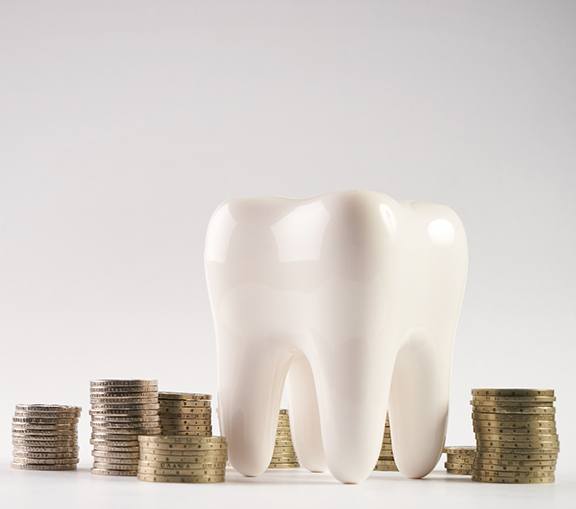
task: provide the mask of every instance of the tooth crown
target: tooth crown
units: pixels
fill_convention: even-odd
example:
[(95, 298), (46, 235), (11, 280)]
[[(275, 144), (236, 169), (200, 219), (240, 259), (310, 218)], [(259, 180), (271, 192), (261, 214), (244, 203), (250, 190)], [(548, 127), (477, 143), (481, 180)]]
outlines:
[(400, 472), (410, 477), (422, 477), (434, 467), (441, 453), (445, 433), (452, 343), (463, 297), (467, 268), (466, 237), (461, 222), (452, 210), (442, 205), (412, 202), (400, 203), (383, 194), (367, 192), (343, 192), (305, 200), (273, 199), (241, 199), (222, 204), (214, 213), (208, 226), (205, 255), (206, 271), (218, 346), (220, 418), (228, 443), (231, 464), (245, 475), (258, 475), (267, 468), (272, 454), (277, 418), (284, 383), (288, 372), (293, 442), (302, 465), (314, 471), (328, 469), (342, 482), (357, 482), (368, 476), (377, 460), (382, 442), (386, 412), (389, 408), (395, 458)]

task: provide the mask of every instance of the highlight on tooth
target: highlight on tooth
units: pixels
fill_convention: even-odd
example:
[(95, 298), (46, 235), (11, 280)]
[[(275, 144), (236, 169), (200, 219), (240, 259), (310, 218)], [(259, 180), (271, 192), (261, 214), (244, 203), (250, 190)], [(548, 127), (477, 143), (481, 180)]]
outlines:
[(300, 464), (312, 472), (328, 470), (342, 483), (359, 483), (376, 469), (396, 469), (410, 479), (426, 476), (436, 465), (443, 450), (446, 433), (452, 349), (464, 293), (468, 261), (466, 234), (458, 215), (447, 206), (423, 202), (399, 202), (384, 194), (360, 190), (322, 195), (308, 199), (258, 198), (231, 200), (217, 207), (206, 230), (205, 267), (218, 351), (219, 414), (221, 429), (227, 439), (230, 464), (245, 476), (256, 476), (267, 470), (277, 450), (276, 436), (281, 399), (286, 385), (289, 398), (291, 444)]

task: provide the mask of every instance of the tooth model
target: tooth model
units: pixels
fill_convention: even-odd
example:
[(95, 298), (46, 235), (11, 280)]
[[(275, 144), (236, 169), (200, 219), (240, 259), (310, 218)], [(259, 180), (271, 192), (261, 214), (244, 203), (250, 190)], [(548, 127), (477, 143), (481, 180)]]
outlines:
[(279, 198), (239, 199), (222, 204), (214, 213), (208, 226), (205, 253), (206, 272), (217, 340), (218, 364), (218, 389), (221, 428), (228, 441), (229, 460), (243, 475), (254, 476), (266, 471), (274, 449), (277, 420), (284, 384), (288, 378), (292, 435), (300, 463), (313, 472), (328, 469), (340, 481), (353, 484), (366, 478), (373, 470), (379, 455), (388, 409), (394, 454), (399, 471), (409, 478), (422, 478), (434, 468), (441, 454), (445, 438), (453, 341), (463, 298), (467, 269), (467, 241), (461, 221), (449, 207), (432, 203), (398, 202), (383, 194), (357, 191), (337, 193), (301, 200)]

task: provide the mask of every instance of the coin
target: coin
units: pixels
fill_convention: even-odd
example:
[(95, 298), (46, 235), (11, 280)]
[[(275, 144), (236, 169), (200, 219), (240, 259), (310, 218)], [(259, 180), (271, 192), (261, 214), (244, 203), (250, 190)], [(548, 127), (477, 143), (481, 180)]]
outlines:
[(78, 458), (78, 451), (55, 452), (41, 452), (21, 451), (13, 450), (13, 458), (34, 459), (57, 459)]
[(555, 477), (553, 476), (544, 477), (528, 479), (523, 479), (501, 478), (496, 477), (488, 475), (484, 476), (477, 474), (472, 474), (472, 481), (483, 482), (495, 483), (518, 484), (532, 484), (555, 483)]
[[(170, 470), (185, 469), (192, 469), (204, 465), (225, 465), (228, 457), (224, 455), (218, 456), (212, 456), (201, 457), (193, 458), (195, 457), (183, 458), (183, 461), (174, 462), (164, 461), (149, 461), (142, 459), (140, 459), (139, 463), (142, 467), (151, 468), (172, 469)], [(198, 461), (194, 461), (195, 458)]]
[(500, 389), (478, 388), (471, 391), (474, 396), (483, 396), (506, 397), (534, 397), (543, 396), (554, 397), (554, 390), (550, 389), (519, 389), (515, 388), (507, 389)]
[(102, 469), (114, 470), (119, 471), (125, 470), (126, 471), (137, 471), (138, 463), (137, 461), (123, 462), (122, 463), (114, 461), (115, 462), (107, 461), (101, 461), (101, 459), (95, 458), (93, 464), (93, 468)]
[(181, 417), (177, 418), (167, 417), (163, 417), (160, 419), (163, 424), (172, 425), (211, 425), (211, 417), (203, 417), (199, 418), (193, 417)]
[(15, 445), (13, 448), (13, 452), (22, 453), (59, 453), (74, 452), (78, 452), (79, 449), (74, 441), (72, 444), (68, 446), (51, 447), (37, 446), (31, 446)]
[(221, 475), (225, 468), (225, 464), (216, 467), (196, 466), (194, 468), (184, 469), (172, 469), (152, 468), (139, 465), (138, 470), (139, 474), (160, 475), (180, 475), (184, 476), (193, 475), (191, 476), (200, 475)]
[(13, 457), (13, 464), (24, 464), (47, 465), (65, 465), (78, 464), (78, 458), (33, 458)]
[(108, 451), (92, 450), (92, 457), (113, 458), (134, 458), (139, 459), (139, 451), (135, 451), (131, 452), (127, 451), (118, 452), (118, 451), (114, 452)]
[(555, 415), (555, 407), (538, 406), (526, 407), (528, 406), (514, 407), (490, 407), (474, 406), (473, 411), (473, 415), (484, 414), (494, 414), (517, 415)]
[(129, 470), (116, 470), (105, 468), (95, 468), (91, 468), (91, 473), (96, 475), (115, 476), (137, 476), (137, 469)]
[(50, 439), (58, 440), (71, 439), (77, 439), (77, 434), (76, 430), (57, 431), (49, 430), (12, 430), (12, 438), (28, 438), (33, 440)]
[(166, 400), (211, 400), (212, 398), (211, 394), (192, 393), (170, 392), (162, 391), (158, 393), (160, 398)]
[(12, 468), (24, 470), (33, 470), (56, 471), (68, 471), (77, 469), (77, 464), (33, 464), (11, 463)]
[(16, 411), (25, 412), (37, 412), (60, 413), (68, 413), (66, 412), (77, 414), (81, 412), (81, 407), (64, 405), (35, 404), (15, 404)]
[(543, 477), (547, 477), (554, 474), (550, 472), (501, 472), (494, 470), (488, 472), (484, 471), (479, 471), (476, 469), (474, 469), (474, 476), (488, 476), (495, 477), (503, 479), (511, 479), (516, 480), (531, 479)]
[(90, 386), (95, 387), (122, 386), (157, 386), (158, 384), (157, 380), (131, 379), (133, 380), (123, 379), (99, 379), (90, 381)]
[(159, 410), (159, 404), (157, 403), (92, 403), (91, 408), (92, 412), (124, 413), (130, 413), (128, 412), (136, 413), (140, 411), (151, 410)]
[(90, 444), (100, 447), (104, 446), (105, 447), (109, 447), (113, 448), (120, 447), (132, 447), (139, 448), (139, 444), (137, 438), (133, 440), (110, 440), (97, 438), (93, 438), (90, 440)]
[(509, 422), (513, 422), (518, 424), (522, 423), (523, 424), (537, 425), (541, 423), (547, 423), (554, 422), (556, 418), (553, 414), (548, 415), (544, 414), (500, 414), (481, 412), (472, 412), (472, 419), (479, 422), (484, 421)]
[(192, 437), (163, 436), (154, 436), (152, 437), (143, 437), (138, 440), (141, 442), (156, 444), (186, 444), (203, 445), (207, 444), (222, 445), (226, 446), (226, 438), (218, 436), (204, 437), (200, 437), (196, 438)]
[(163, 399), (165, 400), (161, 400), (161, 405), (163, 409), (180, 409), (207, 408), (211, 407), (211, 400), (167, 400)]
[(138, 474), (138, 479), (143, 481), (154, 482), (162, 482), (185, 483), (201, 483), (220, 482), (224, 482), (225, 478), (224, 473), (216, 475), (209, 475), (187, 476), (165, 476), (150, 474)]

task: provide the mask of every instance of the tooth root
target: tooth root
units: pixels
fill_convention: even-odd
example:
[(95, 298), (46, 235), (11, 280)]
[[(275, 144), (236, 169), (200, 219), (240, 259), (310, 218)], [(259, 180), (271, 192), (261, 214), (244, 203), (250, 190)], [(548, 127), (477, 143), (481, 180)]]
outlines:
[(293, 442), (300, 465), (313, 472), (322, 472), (326, 470), (326, 463), (323, 449), (318, 408), (314, 379), (308, 360), (301, 354), (293, 360), (289, 372), (288, 379), (290, 406), (290, 419)]
[(445, 440), (448, 411), (449, 386), (449, 356), (438, 351), (438, 346), (422, 333), (415, 333), (401, 349), (397, 355), (390, 389), (389, 416), (394, 458), (400, 472), (408, 478), (422, 478), (433, 470), (442, 452)]
[(252, 338), (248, 341), (238, 338), (232, 338), (228, 341), (220, 339), (220, 344), (224, 343), (228, 346), (219, 353), (219, 389), (220, 417), (223, 434), (227, 437), (229, 460), (233, 467), (246, 476), (256, 476), (261, 474), (267, 469), (273, 453), (276, 430), (283, 386), (290, 361), (290, 354), (282, 350), (272, 348), (269, 341), (256, 341)]
[(324, 347), (318, 350), (318, 361), (311, 359), (312, 370), (317, 384), (322, 436), (327, 465), (331, 473), (340, 481), (346, 483), (357, 483), (367, 478), (373, 470), (380, 452), (385, 421), (392, 363), (387, 361), (374, 347), (381, 342), (350, 337), (350, 339), (322, 342)]

